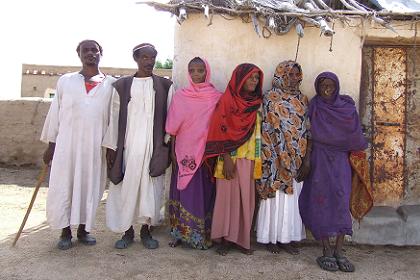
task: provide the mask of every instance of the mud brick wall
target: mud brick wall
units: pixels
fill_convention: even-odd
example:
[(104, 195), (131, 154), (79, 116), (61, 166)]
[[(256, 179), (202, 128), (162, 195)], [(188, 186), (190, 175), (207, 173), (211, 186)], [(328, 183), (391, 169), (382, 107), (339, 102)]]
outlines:
[(27, 166), (25, 165), (41, 166), (42, 162), (42, 155), (46, 145), (39, 140), (43, 125), (46, 116), (52, 99), (34, 98), (23, 98), (15, 100), (0, 100), (0, 164), (4, 165)]

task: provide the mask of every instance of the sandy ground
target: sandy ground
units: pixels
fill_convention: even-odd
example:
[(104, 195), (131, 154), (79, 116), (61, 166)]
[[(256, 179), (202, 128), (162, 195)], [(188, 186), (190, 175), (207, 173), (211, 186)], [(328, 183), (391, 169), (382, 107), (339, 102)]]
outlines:
[(356, 272), (348, 274), (340, 272), (331, 273), (320, 270), (314, 260), (320, 253), (320, 248), (312, 242), (305, 242), (302, 246), (300, 256), (292, 256), (285, 253), (274, 255), (268, 253), (261, 245), (253, 245), (256, 250), (253, 256), (246, 256), (235, 250), (225, 257), (218, 256), (214, 250), (201, 251), (180, 247), (173, 249), (168, 246), (168, 227), (162, 226), (153, 233), (162, 246), (156, 250), (146, 250), (139, 241), (126, 250), (113, 249), (113, 244), (120, 237), (105, 228), (105, 200), (102, 201), (98, 212), (97, 227), (94, 233), (98, 242), (96, 246), (88, 247), (76, 242), (74, 247), (67, 251), (61, 251), (55, 248), (59, 232), (48, 229), (45, 220), (45, 205), (47, 188), (41, 188), (24, 232), (16, 247), (12, 248), (11, 244), (29, 203), (39, 170), (27, 168), (0, 168), (0, 279), (10, 280), (19, 279), (136, 279), (311, 279), (420, 279), (420, 247), (347, 246), (347, 254), (356, 266)]

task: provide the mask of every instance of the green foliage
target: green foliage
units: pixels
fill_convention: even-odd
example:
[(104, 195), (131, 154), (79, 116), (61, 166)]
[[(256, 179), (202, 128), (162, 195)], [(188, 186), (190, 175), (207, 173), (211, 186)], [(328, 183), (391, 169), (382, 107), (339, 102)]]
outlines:
[(169, 59), (166, 59), (164, 63), (160, 62), (162, 61), (156, 60), (155, 64), (155, 68), (158, 69), (172, 69), (173, 65), (173, 60), (168, 58)]
[(155, 64), (155, 68), (158, 69), (162, 69), (163, 67), (162, 61), (161, 63), (159, 60), (156, 60)]

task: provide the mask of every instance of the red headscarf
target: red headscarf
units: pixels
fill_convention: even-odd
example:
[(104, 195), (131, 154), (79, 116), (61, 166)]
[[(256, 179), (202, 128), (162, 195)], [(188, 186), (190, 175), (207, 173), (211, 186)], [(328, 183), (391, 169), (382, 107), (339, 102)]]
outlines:
[[(205, 151), (205, 157), (208, 158), (236, 150), (250, 138), (254, 130), (258, 110), (262, 102), (263, 71), (253, 64), (244, 63), (237, 66), (233, 72), (231, 79), (223, 95), (220, 99), (212, 116)], [(257, 72), (260, 76), (259, 82), (254, 92), (248, 93), (242, 91), (245, 82), (252, 74)]]

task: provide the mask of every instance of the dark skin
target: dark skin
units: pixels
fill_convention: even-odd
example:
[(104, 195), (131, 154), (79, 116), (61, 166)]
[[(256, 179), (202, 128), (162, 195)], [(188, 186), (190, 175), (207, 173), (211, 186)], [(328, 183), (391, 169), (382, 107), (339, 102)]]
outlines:
[[(266, 246), (268, 251), (274, 254), (279, 254), (283, 250), (290, 254), (295, 255), (299, 254), (299, 250), (295, 247), (293, 243), (281, 243), (279, 242), (275, 244), (270, 243)], [(310, 153), (312, 144), (308, 139), (307, 151), (302, 163), (302, 165), (297, 172), (296, 177), (296, 181), (300, 182), (304, 180), (310, 171)], [(300, 70), (298, 67), (294, 66), (288, 74), (289, 82), (289, 86), (293, 88), (299, 87), (301, 81), (300, 78)]]
[[(153, 69), (155, 64), (156, 58), (157, 53), (155, 49), (151, 47), (146, 47), (136, 51), (133, 55), (133, 59), (137, 64), (138, 68), (135, 77), (140, 78), (151, 77), (153, 73)], [(115, 161), (116, 155), (116, 151), (111, 149), (107, 149), (106, 156), (108, 170), (112, 167)]]
[(133, 58), (137, 64), (138, 68), (135, 77), (142, 78), (147, 77), (151, 77), (153, 73), (153, 69), (155, 64), (157, 53), (155, 49), (151, 47), (146, 47), (137, 51), (133, 54)]
[[(93, 42), (88, 41), (80, 44), (80, 50), (78, 55), (82, 63), (82, 68), (80, 72), (85, 78), (85, 81), (89, 81), (92, 77), (97, 75), (100, 73), (99, 68), (99, 64), (101, 56), (100, 49), (98, 45)], [(48, 147), (45, 151), (43, 156), (43, 160), (45, 164), (49, 164), (52, 160), (54, 154), (55, 148), (55, 143), (50, 142)]]
[[(78, 55), (82, 63), (82, 68), (80, 72), (84, 77), (85, 81), (89, 81), (93, 77), (100, 73), (99, 69), (99, 65), (101, 54), (100, 47), (94, 42), (88, 41), (80, 44), (80, 50)], [(53, 158), (56, 144), (51, 141), (48, 146), (43, 155), (43, 160), (46, 165), (50, 164)], [(85, 224), (80, 224), (77, 231), (77, 235), (81, 237), (87, 235), (88, 233), (85, 229)], [(71, 231), (70, 226), (62, 229), (61, 237), (71, 237)]]
[(319, 92), (320, 96), (326, 99), (331, 99), (335, 90), (336, 90), (336, 86), (334, 81), (330, 79), (326, 78), (327, 79), (323, 79), (319, 84)]
[[(205, 81), (206, 74), (206, 68), (204, 62), (198, 62), (194, 61), (189, 63), (188, 67), (188, 71), (190, 76), (193, 83), (197, 84), (202, 83)], [(175, 150), (176, 141), (176, 137), (175, 135), (171, 135), (171, 154), (172, 168), (172, 172), (175, 172), (175, 169), (177, 165), (177, 160)], [(172, 239), (169, 243), (170, 248), (171, 247), (175, 247), (181, 244), (181, 240)]]
[(299, 86), (301, 81), (300, 80), (300, 71), (298, 67), (296, 66), (294, 66), (290, 71), (288, 75), (289, 79), (289, 86), (292, 87), (297, 87)]
[[(232, 180), (235, 176), (235, 164), (232, 159), (229, 153), (225, 153), (227, 154), (223, 154), (224, 163), (223, 168), (223, 174), (226, 180)], [(251, 93), (255, 91), (259, 83), (260, 79), (260, 73), (256, 72), (251, 74), (251, 75), (245, 82), (241, 91), (247, 93)], [(227, 254), (230, 249), (234, 244), (222, 238), (218, 248), (216, 249), (217, 253), (223, 256), (227, 255)], [(253, 254), (253, 249), (246, 249), (239, 246), (235, 245), (243, 253), (249, 255)]]
[[(157, 52), (154, 48), (150, 47), (145, 47), (133, 53), (133, 58), (136, 63), (138, 68), (135, 77), (140, 78), (144, 78), (152, 76), (157, 54)], [(116, 155), (116, 151), (111, 149), (107, 149), (106, 157), (107, 159), (107, 164), (108, 168), (111, 168), (115, 161)], [(141, 228), (140, 233), (141, 238), (146, 238), (151, 237), (150, 229), (147, 224), (143, 224)], [(127, 238), (134, 239), (134, 230), (132, 225), (124, 234)]]
[[(329, 238), (320, 239), (323, 246), (323, 255), (327, 257), (332, 257), (339, 258), (344, 257), (343, 250), (344, 238), (344, 234), (339, 234), (336, 238), (335, 242), (335, 246), (331, 246)], [(330, 79), (326, 78), (320, 82), (319, 87), (319, 92), (320, 96), (326, 99), (331, 99), (335, 90), (336, 90), (336, 85), (334, 81)], [(348, 271), (353, 265), (349, 262), (347, 262), (342, 264)], [(335, 264), (326, 264), (332, 266)]]
[(206, 77), (206, 68), (204, 62), (199, 62), (193, 61), (195, 62), (190, 62), (188, 66), (188, 71), (190, 75), (191, 79), (195, 84), (199, 84), (204, 82)]
[[(223, 170), (223, 174), (225, 178), (225, 179), (230, 180), (234, 178), (235, 176), (235, 165), (231, 157), (230, 158), (230, 154), (226, 153), (227, 154), (223, 154), (224, 163)], [(246, 80), (241, 91), (249, 93), (254, 92), (259, 82), (260, 78), (259, 72), (255, 72)]]

